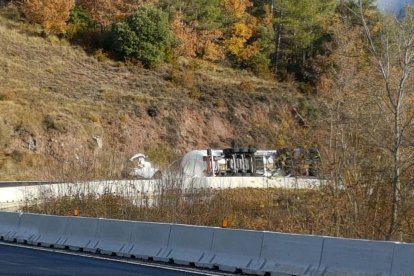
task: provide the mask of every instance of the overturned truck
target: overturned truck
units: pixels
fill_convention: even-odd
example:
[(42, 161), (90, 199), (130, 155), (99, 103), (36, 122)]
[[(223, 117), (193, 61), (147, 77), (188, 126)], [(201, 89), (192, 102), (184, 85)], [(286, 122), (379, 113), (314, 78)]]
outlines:
[(305, 176), (316, 177), (319, 173), (318, 169), (320, 161), (319, 151), (312, 149), (307, 151), (301, 148), (274, 150), (258, 150), (255, 148), (229, 148), (221, 150), (217, 149), (195, 150), (189, 152), (181, 159), (181, 169), (185, 175), (198, 177), (221, 176), (274, 176), (278, 175), (283, 176)]

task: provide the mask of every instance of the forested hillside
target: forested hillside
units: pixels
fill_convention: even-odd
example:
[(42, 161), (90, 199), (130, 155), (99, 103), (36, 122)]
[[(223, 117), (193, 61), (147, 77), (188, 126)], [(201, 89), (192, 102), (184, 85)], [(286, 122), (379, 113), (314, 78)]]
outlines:
[(329, 204), (329, 215), (338, 234), (366, 237), (412, 239), (413, 213), (414, 97), (412, 72), (414, 67), (414, 9), (408, 5), (397, 18), (380, 13), (373, 0), (354, 1), (348, 0), (268, 0), (264, 1), (244, 0), (76, 0), (29, 0), (25, 1), (1, 1), (0, 39), (0, 175), (2, 179), (120, 178), (126, 158), (139, 151), (144, 152), (158, 164), (167, 165), (188, 150), (207, 147), (254, 146), (261, 148), (310, 147), (320, 149), (323, 175), (330, 183), (322, 193)]

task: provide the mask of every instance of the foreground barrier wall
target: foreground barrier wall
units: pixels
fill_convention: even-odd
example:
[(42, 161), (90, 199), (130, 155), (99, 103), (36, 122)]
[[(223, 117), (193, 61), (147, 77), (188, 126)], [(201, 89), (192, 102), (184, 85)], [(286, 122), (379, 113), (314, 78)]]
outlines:
[(64, 238), (68, 221), (67, 217), (55, 216), (49, 216), (45, 215), (41, 222), (42, 222), (39, 227), (39, 236), (31, 241), (32, 244), (39, 245), (46, 247), (51, 247), (57, 244)]
[(59, 248), (68, 248), (72, 250), (78, 250), (83, 251), (96, 252), (96, 246), (98, 242), (95, 237), (97, 226), (98, 219), (77, 217), (67, 217), (67, 224), (64, 236), (57, 242), (55, 246)]
[(216, 268), (223, 271), (248, 273), (262, 275), (266, 274), (277, 275), (414, 275), (414, 244), (334, 238), (328, 237), (227, 229), (181, 225), (74, 217), (66, 217), (0, 212), (0, 236), (2, 240), (68, 249), (162, 261), (199, 267)]
[(392, 266), (392, 270), (391, 275), (413, 275), (414, 273), (414, 246), (411, 244), (396, 244), (395, 246), (393, 259)]
[(356, 270), (361, 272), (378, 275), (389, 275), (391, 271), (394, 247), (394, 243), (375, 241), (354, 240), (333, 238), (325, 238), (324, 242), (320, 267), (324, 268), (328, 272), (334, 274), (346, 274)]
[(322, 252), (323, 243), (324, 239), (322, 237), (269, 232), (265, 232), (264, 235), (263, 245), (261, 251), (261, 257), (265, 262), (263, 266), (256, 267), (252, 267), (246, 272), (259, 274), (262, 271), (276, 271), (285, 273), (288, 275), (305, 275), (303, 274), (317, 271), (320, 263)]
[(168, 246), (161, 254), (160, 257), (154, 260), (169, 261), (171, 258), (176, 263), (186, 265), (195, 264), (200, 264), (203, 262), (208, 262), (215, 256), (211, 253), (214, 234), (214, 228), (180, 225), (172, 225)]
[(134, 221), (130, 240), (126, 247), (122, 250), (120, 255), (128, 257), (132, 257), (144, 259), (156, 258), (167, 248), (171, 229), (171, 225), (167, 224), (157, 223), (135, 222)]
[(20, 217), (20, 221), (19, 226), (16, 232), (12, 237), (11, 235), (11, 239), (15, 240), (19, 243), (25, 243), (32, 244), (40, 235), (40, 231), (39, 233), (40, 228), (44, 221), (46, 216), (42, 215), (32, 214), (26, 214), (22, 213)]
[(227, 229), (216, 228), (214, 232), (212, 251), (215, 255), (213, 259), (205, 266), (210, 268), (217, 267), (223, 271), (236, 272), (236, 270), (244, 270), (250, 267), (253, 262), (257, 261), (260, 257), (264, 234), (263, 232)]
[(97, 223), (96, 235), (95, 239), (99, 242), (93, 247), (93, 251), (99, 250), (102, 254), (111, 255), (121, 255), (122, 250), (129, 244), (133, 228), (133, 221), (123, 221), (113, 220), (99, 219)]
[(20, 214), (18, 213), (0, 212), (0, 239), (5, 240), (11, 240), (11, 237), (14, 236), (17, 231), (19, 225), (20, 219)]

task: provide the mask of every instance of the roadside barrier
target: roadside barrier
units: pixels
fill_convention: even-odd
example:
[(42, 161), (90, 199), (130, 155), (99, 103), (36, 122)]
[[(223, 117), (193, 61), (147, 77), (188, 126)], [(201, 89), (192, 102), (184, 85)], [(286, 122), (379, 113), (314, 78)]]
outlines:
[(167, 262), (204, 268), (217, 269), (228, 272), (238, 272), (261, 275), (392, 275), (414, 275), (414, 244), (337, 238), (328, 237), (216, 228), (209, 227), (142, 222), (76, 217), (64, 217), (44, 215), (0, 212), (0, 236), (2, 240), (51, 247), (136, 258)]
[(138, 258), (142, 259), (146, 259), (157, 258), (167, 247), (170, 234), (171, 225), (169, 224), (156, 223), (138, 222), (134, 222), (133, 225), (132, 232), (129, 244), (127, 244), (121, 252), (120, 255), (128, 257)]
[(122, 250), (129, 244), (133, 228), (133, 222), (129, 221), (99, 219), (97, 223), (97, 230), (95, 238), (98, 242), (93, 249), (94, 251), (98, 251), (103, 254), (108, 255), (121, 255)]
[(303, 275), (310, 272), (318, 270), (322, 252), (323, 241), (323, 237), (269, 232), (265, 232), (264, 235), (263, 245), (261, 251), (261, 259), (265, 262), (259, 262), (255, 265), (251, 265), (245, 272), (255, 274), (261, 274), (264, 272), (268, 272), (277, 271), (281, 273), (286, 273), (286, 275)]
[(4, 212), (0, 212), (0, 239), (3, 240), (10, 241), (14, 240), (11, 237), (15, 235), (17, 231), (19, 225), (20, 219), (20, 214), (18, 213)]
[(39, 233), (38, 237), (32, 240), (31, 244), (39, 245), (45, 247), (54, 247), (54, 245), (59, 243), (64, 237), (68, 221), (67, 217), (55, 216), (50, 216), (46, 215), (41, 219), (41, 223), (38, 227)]
[(204, 260), (210, 260), (215, 256), (211, 251), (214, 233), (214, 228), (203, 227), (183, 225), (172, 225), (168, 246), (157, 258), (153, 259), (166, 262), (173, 260), (174, 263), (183, 265), (198, 264)]
[(320, 268), (330, 274), (351, 274), (355, 271), (362, 273), (373, 275), (390, 275), (393, 259), (393, 254), (395, 243), (387, 242), (362, 240), (358, 240), (334, 238), (324, 238), (324, 244), (323, 248)]
[(398, 244), (395, 244), (394, 252), (391, 275), (413, 275), (414, 273), (414, 246), (411, 244), (396, 243)]
[(217, 268), (220, 270), (230, 272), (242, 271), (249, 268), (252, 263), (260, 258), (260, 254), (263, 241), (264, 233), (256, 231), (239, 230), (215, 228), (213, 242), (211, 251), (214, 253), (214, 257), (207, 262), (202, 262), (202, 267), (213, 268)]
[(14, 235), (11, 236), (11, 239), (15, 240), (16, 242), (21, 243), (33, 244), (36, 239), (40, 236), (40, 232), (39, 229), (42, 224), (44, 219), (45, 219), (45, 216), (41, 215), (33, 214), (26, 214), (22, 213), (20, 217), (20, 221), (19, 226), (17, 230)]
[(58, 248), (66, 248), (77, 251), (86, 251), (96, 253), (96, 246), (98, 242), (95, 237), (97, 226), (98, 219), (91, 218), (77, 217), (66, 217), (67, 221), (67, 225), (66, 229), (65, 234), (54, 246)]

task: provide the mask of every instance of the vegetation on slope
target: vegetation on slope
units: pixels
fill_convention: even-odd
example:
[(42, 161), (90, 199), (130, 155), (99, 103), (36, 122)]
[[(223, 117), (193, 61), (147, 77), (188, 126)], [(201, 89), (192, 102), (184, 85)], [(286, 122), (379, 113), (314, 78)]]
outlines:
[(148, 151), (156, 155), (158, 150), (170, 152), (168, 159), (159, 161), (167, 163), (193, 148), (220, 147), (228, 146), (233, 142), (244, 144), (254, 144), (260, 147), (272, 147), (278, 123), (284, 114), (273, 111), (288, 109), (296, 102), (295, 97), (306, 101), (305, 97), (296, 93), (294, 84), (279, 84), (273, 81), (258, 78), (247, 72), (237, 71), (200, 61), (190, 64), (184, 59), (173, 64), (168, 64), (149, 70), (137, 66), (109, 60), (99, 61), (96, 56), (87, 55), (82, 49), (68, 45), (65, 41), (52, 36), (46, 39), (39, 37), (39, 30), (29, 25), (23, 25), (3, 16), (0, 24), (1, 98), (1, 115), (0, 127), (2, 143), (0, 156), (1, 178), (10, 180), (27, 179), (63, 179), (69, 173), (88, 179), (110, 177), (119, 177), (127, 157), (138, 151)]
[[(319, 147), (322, 157), (322, 166), (328, 183), (321, 199), (329, 203), (332, 213), (320, 211), (326, 228), (315, 232), (388, 239), (411, 239), (412, 227), (414, 132), (413, 116), (414, 24), (414, 8), (407, 6), (399, 18), (393, 18), (379, 13), (372, 0), (326, 1), (313, 0), (299, 1), (200, 0), (194, 1), (76, 1), (76, 6), (61, 6), (71, 11), (63, 22), (49, 22), (26, 6), (19, 10), (29, 22), (39, 23), (42, 29), (2, 16), (0, 30), (0, 107), (1, 111), (0, 132), (0, 176), (7, 179), (42, 178), (118, 178), (127, 155), (144, 150), (161, 163), (167, 164), (189, 149), (211, 147), (227, 147), (232, 144), (274, 148), (294, 146)], [(163, 54), (152, 52), (154, 41), (137, 41), (134, 23), (123, 29), (126, 36), (114, 36), (115, 26), (125, 26), (126, 22), (132, 22), (138, 8), (143, 12), (156, 8), (157, 14), (168, 17), (169, 28), (176, 38), (163, 46)], [(311, 227), (297, 215), (295, 229)], [(307, 194), (309, 210), (319, 205)], [(33, 10), (40, 13), (56, 11), (57, 5), (47, 10)], [(157, 30), (151, 28), (149, 37), (157, 37)], [(351, 225), (359, 226), (351, 231), (344, 230)], [(53, 6), (61, 1), (45, 1)]]

